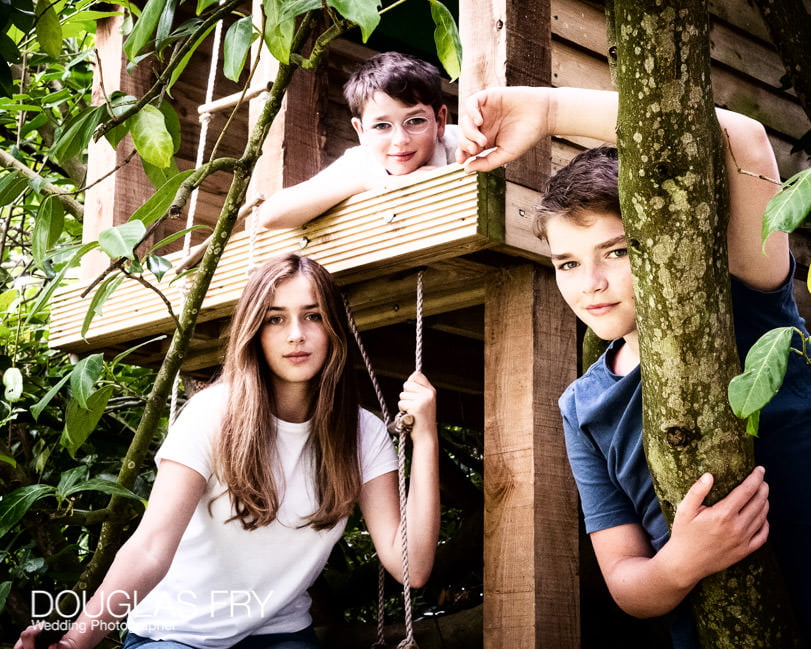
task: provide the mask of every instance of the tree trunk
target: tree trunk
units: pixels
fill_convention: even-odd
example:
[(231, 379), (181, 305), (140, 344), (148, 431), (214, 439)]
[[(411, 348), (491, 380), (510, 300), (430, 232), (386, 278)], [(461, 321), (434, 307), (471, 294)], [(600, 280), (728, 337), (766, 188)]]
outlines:
[[(634, 278), (642, 373), (644, 444), (654, 486), (667, 521), (672, 525), (676, 507), (695, 480), (706, 470), (716, 476), (711, 501), (717, 501), (739, 483), (753, 467), (753, 446), (742, 421), (735, 418), (726, 402), (726, 385), (739, 370), (733, 332), (726, 246), (728, 207), (723, 141), (715, 113), (710, 79), (709, 18), (706, 0), (616, 0), (614, 9), (619, 97), (618, 146), (620, 154), (620, 194)], [(705, 648), (775, 648), (793, 646), (784, 608), (773, 603), (775, 570), (765, 568), (764, 553), (759, 554), (701, 582), (691, 597), (702, 643)]]

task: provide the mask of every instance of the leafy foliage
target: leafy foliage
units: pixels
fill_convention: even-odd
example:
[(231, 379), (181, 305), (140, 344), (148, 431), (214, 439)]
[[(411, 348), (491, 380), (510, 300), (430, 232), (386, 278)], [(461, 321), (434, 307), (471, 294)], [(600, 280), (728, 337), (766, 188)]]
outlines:
[[(244, 82), (250, 44), (260, 37), (282, 63), (292, 60), (297, 20), (308, 11), (324, 12), (322, 0), (265, 0), (265, 25), (256, 25), (238, 0), (198, 0), (192, 17), (181, 17), (180, 4), (170, 0), (148, 0), (147, 4), (122, 2), (123, 9), (87, 0), (44, 1), (16, 0), (0, 3), (0, 147), (8, 155), (0, 160), (0, 370), (3, 384), (0, 415), (0, 555), (4, 576), (0, 583), (0, 641), (14, 642), (16, 631), (29, 620), (27, 594), (35, 588), (55, 592), (73, 587), (95, 553), (100, 524), (109, 518), (110, 496), (125, 498), (133, 526), (154, 477), (148, 461), (130, 490), (116, 481), (156, 376), (154, 371), (124, 364), (128, 351), (109, 361), (97, 353), (78, 360), (49, 348), (47, 321), (53, 296), (60, 286), (72, 282), (82, 258), (92, 251), (108, 255), (112, 269), (91, 294), (81, 333), (85, 335), (115, 289), (134, 278), (158, 289), (170, 266), (159, 249), (187, 233), (183, 229), (143, 251), (139, 245), (151, 228), (173, 210), (181, 210), (192, 190), (215, 168), (180, 171), (175, 158), (181, 146), (180, 120), (168, 101), (173, 87), (220, 20), (229, 23), (223, 46), (223, 72), (230, 80)], [(87, 181), (87, 148), (102, 136), (115, 148), (130, 137), (137, 157), (156, 190), (124, 223), (101, 233), (98, 240), (82, 243), (82, 203)], [(131, 66), (147, 60), (158, 76), (155, 86), (139, 97), (120, 92), (92, 87), (96, 20), (121, 17), (124, 12), (125, 50)], [(336, 0), (326, 2), (327, 23), (338, 33), (357, 25), (365, 41), (381, 20), (378, 0)], [(440, 58), (451, 76), (459, 75), (461, 51), (455, 25), (438, 0), (409, 0), (431, 3)], [(167, 423), (163, 415), (155, 426), (150, 451), (158, 445)]]

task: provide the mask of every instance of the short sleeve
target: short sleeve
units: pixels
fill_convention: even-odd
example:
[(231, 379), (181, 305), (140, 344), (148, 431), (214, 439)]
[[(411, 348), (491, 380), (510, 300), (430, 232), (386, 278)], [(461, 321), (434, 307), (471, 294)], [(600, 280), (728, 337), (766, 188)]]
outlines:
[(190, 468), (201, 474), (207, 481), (213, 471), (212, 456), (213, 440), (220, 427), (226, 403), (227, 393), (225, 386), (216, 385), (198, 392), (184, 406), (176, 420), (170, 426), (169, 433), (157, 453), (155, 459), (158, 464), (165, 459), (172, 460)]
[(361, 468), (362, 480), (364, 484), (385, 473), (396, 471), (398, 465), (396, 451), (383, 422), (378, 417), (361, 408), (359, 416), (359, 427), (361, 458)]

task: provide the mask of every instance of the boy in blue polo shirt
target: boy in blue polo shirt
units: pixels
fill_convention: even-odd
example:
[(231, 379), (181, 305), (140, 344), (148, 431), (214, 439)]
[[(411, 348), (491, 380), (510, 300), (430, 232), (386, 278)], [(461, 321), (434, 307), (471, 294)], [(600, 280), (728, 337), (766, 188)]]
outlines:
[[(557, 282), (565, 301), (599, 337), (612, 341), (604, 355), (565, 391), (560, 400), (569, 459), (579, 489), (586, 525), (604, 578), (617, 604), (636, 617), (655, 617), (675, 611), (671, 631), (674, 647), (681, 649), (699, 647), (694, 625), (682, 601), (700, 580), (735, 563), (760, 547), (771, 536), (800, 621), (808, 634), (811, 608), (811, 491), (806, 477), (811, 466), (811, 371), (799, 356), (792, 353), (783, 387), (763, 411), (755, 451), (759, 466), (725, 498), (711, 507), (702, 505), (714, 482), (711, 474), (700, 475), (679, 506), (669, 531), (654, 492), (642, 445), (642, 412), (638, 340), (631, 273), (618, 195), (616, 149), (604, 147), (583, 152), (551, 179), (539, 208), (536, 230), (549, 244)], [(766, 205), (778, 189), (775, 184), (735, 171), (737, 167), (767, 178), (779, 178), (775, 157), (762, 124), (736, 113), (718, 109), (718, 118), (727, 135), (730, 200), (728, 243), (736, 338), (741, 359), (760, 335), (777, 326), (791, 326), (806, 331), (792, 294), (793, 261), (784, 232), (771, 235), (761, 253), (761, 218)], [(488, 170), (517, 157), (544, 135), (583, 136), (614, 142), (618, 100), (616, 93), (568, 88), (511, 88), (488, 89), (472, 96), (460, 121), (463, 130), (458, 157), (471, 170)], [(469, 159), (492, 146), (497, 147), (485, 157)]]

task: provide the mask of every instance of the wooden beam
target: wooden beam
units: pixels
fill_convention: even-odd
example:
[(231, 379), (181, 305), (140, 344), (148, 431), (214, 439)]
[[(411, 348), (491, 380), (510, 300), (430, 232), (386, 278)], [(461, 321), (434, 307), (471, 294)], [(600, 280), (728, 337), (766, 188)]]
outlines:
[(486, 287), (485, 316), (485, 430), (484, 649), (508, 648), (579, 649), (578, 515), (576, 489), (566, 458), (557, 398), (576, 375), (575, 319), (558, 294), (551, 270), (534, 264), (528, 264), (491, 276)]
[[(551, 65), (551, 24), (549, 0), (468, 0), (459, 4), (459, 27), (464, 54), (459, 96), (460, 108), (471, 94), (485, 87), (511, 85), (552, 86)], [(549, 176), (550, 144), (548, 138), (544, 138), (522, 157), (506, 166), (506, 179), (539, 190)]]

